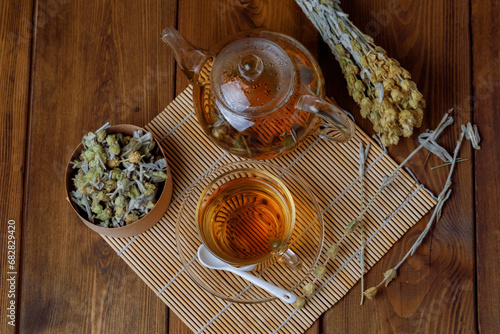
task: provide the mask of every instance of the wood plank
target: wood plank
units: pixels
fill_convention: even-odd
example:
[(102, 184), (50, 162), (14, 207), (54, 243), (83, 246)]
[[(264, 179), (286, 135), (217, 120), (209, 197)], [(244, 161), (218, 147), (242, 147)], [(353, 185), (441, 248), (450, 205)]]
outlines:
[(176, 19), (176, 1), (151, 1), (142, 2), (132, 1), (61, 1), (37, 4), (38, 24), (33, 82), (32, 126), (27, 178), (29, 189), (27, 200), (26, 220), (23, 226), (23, 244), (22, 287), (19, 332), (24, 333), (58, 332), (63, 333), (90, 332), (123, 333), (165, 333), (168, 326), (168, 310), (164, 304), (116, 254), (100, 236), (86, 228), (78, 219), (65, 200), (63, 179), (67, 160), (83, 134), (109, 121), (113, 124), (130, 123), (143, 126), (163, 109), (173, 98), (173, 64), (160, 39), (161, 28), (174, 24)]
[(500, 308), (500, 291), (496, 288), (500, 282), (500, 263), (493, 259), (500, 251), (500, 228), (498, 224), (500, 213), (500, 187), (497, 176), (498, 172), (497, 162), (500, 161), (500, 151), (495, 139), (498, 133), (498, 127), (500, 123), (499, 110), (500, 98), (497, 93), (500, 86), (499, 44), (500, 40), (498, 33), (500, 26), (498, 19), (500, 12), (500, 4), (496, 1), (472, 1), (473, 80), (474, 90), (474, 122), (478, 125), (480, 134), (483, 139), (481, 143), (481, 150), (474, 152), (475, 166), (476, 230), (477, 300), (478, 324), (479, 332), (488, 333), (498, 332), (500, 325), (500, 319), (497, 312)]
[[(472, 161), (458, 165), (452, 181), (454, 191), (450, 200), (445, 205), (442, 218), (433, 228), (417, 252), (399, 270), (399, 276), (387, 289), (383, 289), (374, 301), (366, 301), (364, 306), (359, 306), (361, 290), (359, 282), (347, 296), (323, 316), (323, 333), (363, 333), (368, 327), (373, 332), (389, 333), (442, 332), (472, 332), (476, 329), (474, 278), (474, 223)], [(454, 147), (460, 132), (459, 125), (471, 120), (470, 97), (470, 72), (469, 9), (467, 0), (457, 1), (442, 0), (425, 3), (420, 1), (375, 1), (357, 0), (342, 2), (341, 6), (358, 27), (373, 36), (377, 44), (383, 47), (406, 68), (410, 71), (427, 101), (428, 106), (420, 132), (436, 126), (446, 110), (452, 107), (456, 109), (454, 125), (446, 130), (440, 141), (448, 150)], [(352, 110), (357, 122), (365, 131), (373, 133), (371, 124), (359, 116), (359, 109), (348, 95), (339, 67), (325, 45), (320, 52), (321, 64), (326, 76), (327, 92), (345, 109)], [(412, 245), (426, 225), (430, 215), (426, 216), (399, 241), (387, 255), (366, 275), (365, 286), (369, 287), (377, 284), (383, 278), (383, 272), (394, 266)], [(449, 168), (443, 168), (431, 171), (430, 167), (440, 164), (440, 160), (433, 156), (424, 164), (428, 156), (427, 152), (421, 151), (408, 165), (424, 185), (438, 195), (443, 186)], [(414, 138), (402, 140), (398, 146), (390, 148), (389, 152), (392, 157), (401, 162), (418, 144)], [(470, 145), (466, 142), (459, 156), (471, 158)]]
[[(212, 0), (206, 1), (184, 0), (179, 2), (178, 27), (179, 32), (194, 45), (204, 49), (209, 49), (232, 34), (257, 27), (277, 31), (294, 37), (306, 46), (314, 55), (318, 56), (319, 35), (313, 26), (302, 13), (293, 0), (277, 1), (252, 0), (248, 1), (230, 0)], [(174, 313), (170, 312), (170, 322), (169, 331), (173, 333), (185, 333), (189, 332), (187, 327)], [(187, 86), (189, 81), (177, 66), (176, 83), (176, 94), (182, 92)], [(309, 333), (316, 333), (319, 324), (315, 324)]]
[(28, 115), (30, 92), (30, 56), (32, 45), (32, 24), (33, 7), (30, 1), (19, 2), (14, 0), (1, 2), (0, 9), (0, 99), (2, 103), (0, 110), (0, 138), (1, 142), (0, 153), (0, 264), (2, 275), (0, 286), (0, 304), (1, 310), (0, 333), (16, 333), (16, 328), (19, 324), (19, 284), (21, 255), (23, 212), (26, 145), (28, 141), (27, 131), (29, 119)]

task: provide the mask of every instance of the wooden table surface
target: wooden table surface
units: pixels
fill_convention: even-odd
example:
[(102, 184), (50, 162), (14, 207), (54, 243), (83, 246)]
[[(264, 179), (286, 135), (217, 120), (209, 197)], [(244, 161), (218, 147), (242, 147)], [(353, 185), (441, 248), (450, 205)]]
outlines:
[[(349, 96), (338, 65), (330, 51), (294, 1), (248, 0), (149, 0), (145, 1), (3, 0), (0, 5), (0, 98), (1, 136), (0, 151), (1, 301), (0, 333), (189, 333), (188, 329), (114, 252), (101, 237), (81, 224), (66, 202), (64, 192), (64, 169), (67, 160), (84, 133), (107, 122), (146, 125), (189, 83), (177, 66), (169, 49), (160, 39), (161, 29), (173, 25), (195, 45), (206, 48), (228, 35), (254, 26), (263, 27), (290, 35), (302, 42), (319, 60), (325, 74), (327, 91), (345, 109), (354, 111), (357, 123), (372, 134), (371, 125), (359, 117), (359, 110)], [(494, 141), (494, 129), (500, 127), (500, 73), (499, 2), (495, 0), (388, 0), (345, 0), (342, 7), (355, 23), (410, 71), (427, 101), (428, 106), (421, 131), (435, 127), (445, 111), (454, 107), (455, 124), (446, 130), (440, 141), (448, 150), (454, 147), (460, 132), (459, 125), (470, 121), (478, 124), (482, 138), (481, 151), (473, 151), (467, 143), (459, 155), (470, 160), (459, 164), (453, 178), (453, 194), (445, 206), (442, 218), (432, 229), (420, 248), (399, 270), (399, 277), (373, 301), (359, 305), (360, 287), (358, 283), (344, 298), (317, 320), (308, 333), (496, 333), (500, 332), (500, 266), (499, 183), (496, 177), (500, 153)], [(371, 286), (379, 282), (384, 271), (397, 263), (423, 230), (431, 215), (427, 215), (400, 240), (366, 276), (366, 285)], [(437, 194), (443, 186), (449, 168), (429, 169), (441, 162), (435, 157), (421, 151), (408, 165), (424, 185)], [(413, 137), (388, 151), (399, 162), (417, 145)], [(9, 234), (15, 237), (15, 258), (8, 264)], [(15, 303), (15, 327), (8, 324), (8, 306)], [(9, 226), (15, 226), (15, 233), (9, 233)]]

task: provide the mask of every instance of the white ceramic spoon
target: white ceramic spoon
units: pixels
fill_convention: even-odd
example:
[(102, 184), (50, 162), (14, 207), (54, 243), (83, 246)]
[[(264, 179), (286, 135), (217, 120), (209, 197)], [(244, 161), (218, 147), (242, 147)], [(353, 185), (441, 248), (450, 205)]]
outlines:
[(270, 293), (286, 303), (293, 304), (296, 300), (297, 297), (293, 294), (283, 289), (263, 280), (245, 271), (240, 268), (236, 268), (230, 265), (229, 265), (215, 257), (204, 245), (201, 245), (198, 250), (198, 259), (201, 263), (201, 264), (210, 269), (221, 270), (232, 272), (233, 274), (237, 275)]

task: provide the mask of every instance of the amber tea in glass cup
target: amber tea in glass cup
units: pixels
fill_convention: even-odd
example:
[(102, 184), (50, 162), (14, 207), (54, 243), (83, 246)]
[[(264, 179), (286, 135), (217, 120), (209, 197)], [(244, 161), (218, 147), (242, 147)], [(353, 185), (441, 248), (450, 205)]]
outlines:
[(209, 183), (202, 193), (197, 205), (196, 216), (197, 230), (202, 241), (212, 254), (225, 262), (235, 266), (257, 264), (265, 261), (275, 256), (282, 262), (295, 269), (300, 269), (301, 263), (297, 256), (287, 248), (287, 242), (292, 234), (295, 222), (295, 209), (293, 197), (285, 185), (276, 177), (265, 171), (253, 168), (242, 168), (223, 173)]
[[(274, 196), (276, 189), (287, 189), (289, 193), (283, 191), (278, 199), (277, 208), (293, 217), (292, 224), (283, 226), (287, 232), (273, 232), (273, 228), (262, 231), (256, 228), (262, 224), (256, 224), (249, 230), (265, 234), (258, 244), (266, 246), (271, 239), (266, 234), (277, 236), (281, 233), (284, 235), (279, 248), (271, 246), (271, 255), (266, 255), (269, 249), (264, 248), (261, 254), (239, 256), (234, 260), (226, 259), (225, 262), (234, 266), (260, 261), (251, 272), (270, 283), (283, 288), (288, 291), (300, 294), (299, 290), (310, 276), (321, 256), (323, 248), (324, 226), (321, 209), (314, 193), (304, 179), (291, 171), (289, 167), (285, 168), (268, 162), (252, 160), (243, 160), (224, 163), (207, 171), (193, 183), (183, 195), (175, 227), (175, 240), (180, 260), (189, 276), (201, 289), (217, 297), (230, 302), (241, 303), (264, 303), (277, 298), (264, 290), (253, 285), (249, 287), (248, 281), (231, 272), (209, 269), (196, 260), (199, 247), (203, 244), (208, 248), (208, 242), (199, 227), (200, 208), (216, 190), (223, 191), (231, 189), (243, 188), (241, 184), (247, 182), (230, 181), (247, 177), (254, 177), (262, 182), (261, 173), (250, 173), (249, 169), (253, 171), (258, 170), (271, 174), (274, 178), (267, 176), (259, 186), (264, 185), (264, 189), (271, 189)], [(233, 202), (232, 206), (238, 204), (242, 212), (239, 216), (246, 218), (245, 211), (253, 215), (254, 212), (241, 205), (242, 202)], [(289, 264), (293, 258), (287, 250), (291, 250), (301, 261), (295, 268)], [(290, 193), (292, 197), (295, 216), (291, 210), (280, 209), (292, 205), (288, 199)], [(256, 238), (255, 234), (242, 230), (243, 235), (249, 234)], [(235, 253), (241, 253), (241, 248), (237, 247)], [(211, 199), (220, 198), (217, 193)], [(217, 247), (209, 251), (215, 254)], [(296, 173), (301, 173), (300, 168), (296, 168)], [(223, 249), (224, 257), (229, 252)], [(226, 230), (232, 234), (236, 230)], [(247, 240), (237, 235), (239, 239)], [(227, 187), (220, 187), (227, 183)], [(214, 208), (216, 201), (212, 201)], [(277, 184), (274, 179), (280, 180)], [(256, 201), (247, 201), (248, 204)], [(228, 244), (233, 247), (237, 244)], [(291, 237), (287, 236), (291, 231)], [(274, 210), (272, 205), (270, 211)]]

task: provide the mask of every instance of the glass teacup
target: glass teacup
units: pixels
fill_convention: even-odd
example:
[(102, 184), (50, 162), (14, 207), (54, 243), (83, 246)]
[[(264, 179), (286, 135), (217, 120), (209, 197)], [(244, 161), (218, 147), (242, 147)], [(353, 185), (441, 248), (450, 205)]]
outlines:
[(235, 266), (244, 266), (261, 263), (275, 256), (281, 261), (292, 268), (300, 270), (301, 263), (297, 256), (287, 247), (287, 242), (292, 234), (295, 223), (295, 206), (293, 196), (282, 181), (270, 173), (256, 168), (242, 168), (228, 171), (216, 176), (203, 191), (197, 205), (196, 212), (197, 231), (203, 243), (211, 253), (223, 261)]
[[(313, 192), (302, 179), (289, 170), (271, 163), (253, 160), (246, 160), (227, 163), (222, 166), (212, 169), (191, 185), (183, 197), (176, 224), (176, 243), (180, 259), (186, 271), (196, 284), (208, 292), (227, 301), (242, 303), (260, 303), (269, 301), (276, 298), (264, 290), (253, 285), (249, 285), (248, 281), (230, 272), (208, 269), (197, 260), (197, 251), (201, 244), (205, 243), (200, 234), (196, 214), (198, 205), (203, 193), (215, 179), (224, 174), (232, 174), (234, 178), (246, 176), (236, 172), (246, 169), (260, 170), (271, 175), (270, 180), (278, 179), (287, 191), (281, 194), (284, 203), (293, 202), (295, 217), (288, 233), (284, 232), (279, 247), (270, 255), (263, 252), (264, 256), (255, 260), (260, 261), (251, 272), (268, 282), (291, 292), (300, 287), (316, 265), (320, 256), (323, 245), (324, 228), (322, 214), (317, 200)], [(288, 261), (282, 261), (283, 257), (289, 254), (286, 249), (290, 250), (301, 260), (301, 265), (291, 270)], [(224, 261), (235, 266), (243, 260), (232, 261)], [(274, 188), (283, 187), (272, 182)], [(221, 182), (215, 189), (228, 182)], [(289, 216), (293, 216), (293, 211), (288, 211)], [(255, 261), (246, 261), (250, 263)]]

